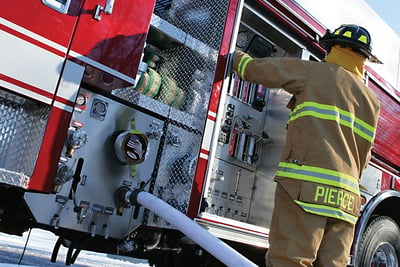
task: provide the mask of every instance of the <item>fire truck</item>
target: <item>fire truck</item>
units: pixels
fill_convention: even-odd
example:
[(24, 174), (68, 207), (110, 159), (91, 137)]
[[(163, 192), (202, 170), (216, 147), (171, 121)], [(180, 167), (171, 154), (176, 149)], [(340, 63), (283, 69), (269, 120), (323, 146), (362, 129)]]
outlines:
[[(165, 204), (258, 266), (264, 266), (264, 255), (268, 248), (269, 226), (273, 209), (275, 184), (273, 180), (285, 139), (285, 128), (289, 111), (286, 107), (290, 94), (279, 88), (269, 88), (243, 81), (230, 69), (231, 55), (236, 50), (244, 51), (254, 57), (296, 57), (308, 60), (321, 61), (326, 53), (317, 43), (327, 29), (294, 0), (159, 0), (137, 1), (115, 0), (22, 0), (2, 6), (0, 13), (0, 113), (0, 232), (19, 236), (35, 227), (55, 233), (57, 238), (50, 260), (56, 262), (59, 249), (67, 249), (66, 265), (73, 264), (82, 250), (147, 259), (151, 266), (224, 266), (217, 256), (218, 247), (204, 248), (177, 227), (173, 218), (168, 219), (150, 206), (159, 202), (149, 200), (144, 206), (142, 194), (150, 195)], [(400, 92), (378, 74), (373, 65), (367, 65), (364, 82), (381, 100), (381, 112), (371, 160), (360, 181), (363, 202), (349, 261), (349, 266), (400, 266), (400, 215), (396, 207), (400, 207)]]

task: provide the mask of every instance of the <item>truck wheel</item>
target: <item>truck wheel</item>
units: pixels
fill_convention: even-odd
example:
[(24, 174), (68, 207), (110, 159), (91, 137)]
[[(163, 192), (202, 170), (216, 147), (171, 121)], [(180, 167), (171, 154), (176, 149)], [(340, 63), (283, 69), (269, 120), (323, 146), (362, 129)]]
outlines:
[(356, 266), (365, 266), (378, 267), (382, 266), (391, 267), (399, 266), (400, 258), (400, 231), (398, 226), (395, 221), (388, 217), (383, 216), (375, 219), (371, 223), (367, 228), (363, 236), (359, 252), (358, 263)]

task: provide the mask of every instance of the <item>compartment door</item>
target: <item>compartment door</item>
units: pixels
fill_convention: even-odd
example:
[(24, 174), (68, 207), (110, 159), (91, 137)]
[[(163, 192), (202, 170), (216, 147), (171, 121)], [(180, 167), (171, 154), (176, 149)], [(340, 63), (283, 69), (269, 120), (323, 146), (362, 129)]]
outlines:
[(0, 85), (11, 90), (47, 104), (52, 102), (59, 78), (67, 53), (77, 21), (82, 0), (21, 0), (17, 1), (7, 1), (7, 4), (3, 4), (0, 10), (0, 56), (1, 60), (0, 69)]
[(155, 0), (146, 0), (148, 1), (136, 0), (129, 1), (121, 0), (86, 0), (83, 6), (71, 48), (70, 55), (98, 69), (113, 75), (121, 79), (130, 83), (134, 82), (146, 39), (155, 3)]

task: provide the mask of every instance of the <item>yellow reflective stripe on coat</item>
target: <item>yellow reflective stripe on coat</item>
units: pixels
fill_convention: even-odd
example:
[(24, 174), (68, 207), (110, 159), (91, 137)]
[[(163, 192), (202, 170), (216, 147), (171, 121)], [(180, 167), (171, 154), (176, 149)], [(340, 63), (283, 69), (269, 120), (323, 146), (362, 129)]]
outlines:
[(322, 104), (316, 102), (312, 102), (308, 101), (297, 105), (295, 109), (291, 112), (290, 117), (288, 122), (293, 121), (301, 117), (310, 116), (321, 119), (329, 120), (338, 122), (341, 125), (348, 127), (353, 130), (353, 132), (369, 142), (373, 143), (372, 142), (374, 138), (376, 130), (373, 126), (360, 119), (356, 117), (351, 113), (335, 106)]
[(293, 200), (307, 212), (319, 215), (338, 219), (343, 220), (352, 224), (356, 223), (358, 217), (347, 213), (337, 208), (332, 207), (328, 207), (323, 205), (314, 204), (306, 203), (296, 200)]
[(238, 72), (240, 76), (240, 77), (244, 78), (244, 76), (245, 70), (248, 64), (251, 60), (254, 60), (250, 57), (246, 56), (242, 56), (242, 57), (239, 62), (238, 67)]
[(276, 175), (278, 176), (301, 180), (306, 181), (333, 186), (347, 190), (359, 196), (359, 184), (358, 179), (344, 173), (339, 172), (328, 169), (318, 167), (303, 165), (299, 165), (292, 163), (284, 162), (280, 162)]

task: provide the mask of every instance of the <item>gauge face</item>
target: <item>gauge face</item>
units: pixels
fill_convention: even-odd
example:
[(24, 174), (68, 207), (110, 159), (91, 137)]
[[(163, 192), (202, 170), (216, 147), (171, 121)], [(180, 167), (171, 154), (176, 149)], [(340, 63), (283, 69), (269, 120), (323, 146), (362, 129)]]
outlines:
[(249, 40), (248, 34), (245, 32), (239, 32), (237, 38), (237, 44), (236, 44), (239, 48), (243, 48), (244, 47), (248, 44)]
[(76, 104), (80, 106), (84, 106), (86, 104), (87, 100), (86, 96), (82, 94), (79, 94), (76, 100)]

